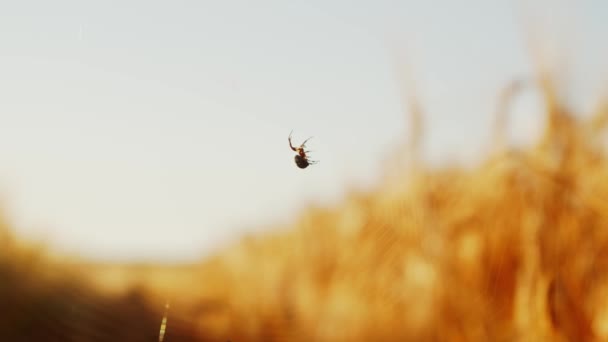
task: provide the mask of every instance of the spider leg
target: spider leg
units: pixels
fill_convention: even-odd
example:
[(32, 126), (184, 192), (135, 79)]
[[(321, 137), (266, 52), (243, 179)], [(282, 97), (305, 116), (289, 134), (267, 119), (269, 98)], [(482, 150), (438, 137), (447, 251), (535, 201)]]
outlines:
[(288, 140), (290, 148), (294, 151), (298, 151), (297, 150), (292, 144), (291, 138), (292, 136), (293, 130), (292, 130), (289, 135)]
[(307, 141), (309, 141), (312, 137), (312, 136), (308, 138), (299, 146), (303, 148), (305, 145)]

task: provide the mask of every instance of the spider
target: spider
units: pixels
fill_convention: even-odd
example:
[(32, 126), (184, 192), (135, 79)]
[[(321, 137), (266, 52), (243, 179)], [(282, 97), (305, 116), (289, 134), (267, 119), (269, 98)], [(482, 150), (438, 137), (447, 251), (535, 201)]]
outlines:
[(306, 168), (310, 165), (316, 164), (316, 161), (309, 160), (307, 154), (311, 151), (304, 151), (306, 142), (313, 137), (307, 139), (298, 147), (294, 147), (292, 144), (291, 138), (293, 131), (292, 131), (288, 138), (290, 148), (297, 153), (294, 157), (295, 162), (298, 167), (302, 169)]

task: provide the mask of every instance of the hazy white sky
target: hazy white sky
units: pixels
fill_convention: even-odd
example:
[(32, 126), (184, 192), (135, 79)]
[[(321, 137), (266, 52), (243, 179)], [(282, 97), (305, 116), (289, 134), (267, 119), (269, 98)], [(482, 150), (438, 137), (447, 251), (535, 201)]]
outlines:
[[(397, 39), (405, 42), (426, 112), (425, 152), (430, 160), (465, 159), (478, 155), (489, 139), (496, 94), (507, 81), (530, 72), (516, 1), (445, 1), (258, 1), (103, 1), (29, 1), (0, 3), (0, 188), (4, 208), (23, 236), (42, 237), (60, 249), (104, 259), (193, 259), (242, 234), (276, 222), (288, 222), (300, 206), (313, 201), (330, 204), (338, 200), (348, 183), (372, 183), (391, 146), (406, 139), (406, 123), (390, 48)], [(587, 104), (598, 94), (607, 66), (608, 1), (538, 2), (544, 21), (538, 21), (569, 53), (576, 77), (570, 83), (580, 102)], [(313, 135), (309, 145), (320, 164), (305, 170), (296, 169), (286, 137), (293, 128), (295, 143)], [(530, 103), (516, 113), (512, 130), (522, 137), (533, 133), (540, 119), (532, 113)]]

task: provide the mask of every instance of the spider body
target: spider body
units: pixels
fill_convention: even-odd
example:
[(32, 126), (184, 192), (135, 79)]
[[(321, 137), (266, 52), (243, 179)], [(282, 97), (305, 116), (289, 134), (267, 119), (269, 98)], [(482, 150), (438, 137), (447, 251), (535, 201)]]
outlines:
[(294, 157), (294, 160), (296, 164), (299, 168), (304, 169), (308, 167), (310, 165), (318, 163), (316, 162), (308, 159), (307, 153), (311, 151), (306, 151), (305, 148), (304, 150), (306, 142), (311, 138), (306, 139), (300, 146), (296, 147), (295, 148), (292, 144), (291, 137), (291, 132), (288, 138), (289, 145), (292, 150), (297, 153)]
[(296, 154), (294, 157), (295, 162), (298, 167), (302, 169), (303, 169), (309, 166), (310, 164), (307, 158), (300, 156), (302, 155)]

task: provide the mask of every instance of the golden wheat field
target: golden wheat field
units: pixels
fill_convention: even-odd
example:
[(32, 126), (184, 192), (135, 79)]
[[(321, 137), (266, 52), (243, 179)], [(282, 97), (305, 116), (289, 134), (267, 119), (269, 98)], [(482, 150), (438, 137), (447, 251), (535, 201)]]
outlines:
[[(608, 341), (608, 160), (602, 139), (608, 118), (608, 106), (599, 106), (590, 119), (583, 120), (563, 104), (549, 78), (542, 74), (537, 83), (544, 97), (546, 128), (533, 146), (516, 150), (498, 143), (492, 153), (478, 166), (468, 169), (453, 167), (430, 168), (418, 163), (387, 174), (381, 185), (371, 192), (353, 192), (336, 208), (309, 207), (287, 227), (272, 233), (249, 237), (199, 264), (170, 266), (103, 265), (52, 258), (39, 248), (13, 239), (6, 223), (0, 229), (0, 337), (2, 341), (158, 341), (161, 322), (166, 311), (167, 323), (163, 341)], [(519, 88), (509, 87), (501, 101), (500, 115), (508, 115), (507, 106)], [(500, 117), (496, 137), (505, 128)], [(415, 140), (410, 150), (402, 153), (415, 153)]]

